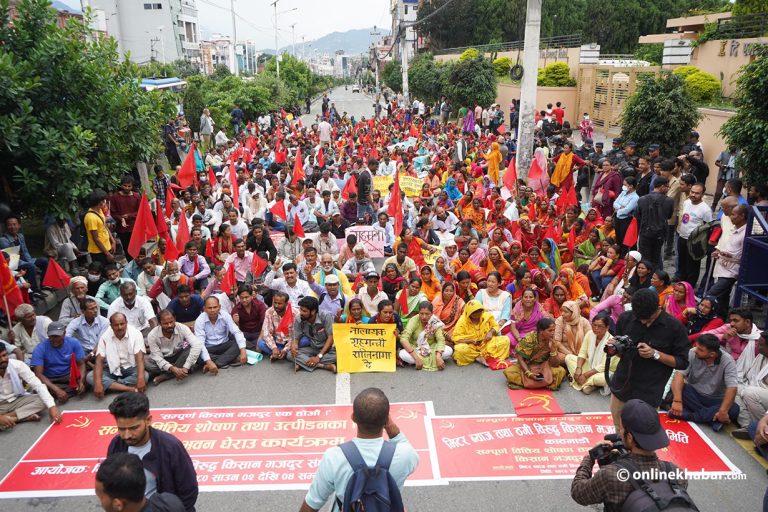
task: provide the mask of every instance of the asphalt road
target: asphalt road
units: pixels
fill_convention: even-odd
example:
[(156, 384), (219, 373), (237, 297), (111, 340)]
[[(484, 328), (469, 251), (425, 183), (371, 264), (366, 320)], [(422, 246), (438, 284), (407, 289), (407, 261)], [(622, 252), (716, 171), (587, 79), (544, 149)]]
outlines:
[[(459, 369), (451, 361), (444, 372), (434, 373), (403, 369), (393, 374), (356, 374), (351, 376), (348, 390), (336, 381), (344, 378), (319, 371), (294, 373), (290, 364), (261, 362), (255, 366), (223, 370), (217, 377), (194, 375), (184, 383), (168, 382), (148, 390), (152, 407), (189, 407), (253, 405), (331, 404), (370, 386), (381, 387), (393, 402), (432, 401), (437, 415), (472, 414), (510, 414), (514, 412), (506, 393), (504, 375), (473, 365)], [(409, 510), (430, 512), (526, 510), (562, 512), (584, 510), (569, 499), (570, 480), (520, 480), (516, 481), (462, 482), (430, 487), (405, 487), (404, 498)], [(731, 462), (748, 475), (745, 481), (695, 481), (690, 483), (689, 490), (701, 511), (759, 511), (767, 483), (765, 470), (725, 433), (716, 434), (705, 428), (706, 434)], [(298, 510), (305, 491), (260, 491), (256, 492), (220, 492), (200, 493), (197, 510), (237, 512)], [(11, 431), (0, 434), (0, 475), (5, 475), (46, 428), (47, 416), (40, 424), (22, 424)], [(95, 497), (68, 497), (64, 498), (13, 499), (0, 501), (0, 510), (12, 512), (33, 511), (100, 511)], [(587, 397), (566, 385), (554, 394), (564, 412), (604, 412), (608, 410), (608, 400), (596, 393)], [(371, 98), (342, 90), (334, 91), (332, 96), (338, 107), (358, 116), (371, 113)], [(98, 401), (91, 395), (82, 400), (74, 399), (63, 409), (105, 409), (110, 400)], [(313, 113), (319, 110), (319, 105), (313, 105)]]

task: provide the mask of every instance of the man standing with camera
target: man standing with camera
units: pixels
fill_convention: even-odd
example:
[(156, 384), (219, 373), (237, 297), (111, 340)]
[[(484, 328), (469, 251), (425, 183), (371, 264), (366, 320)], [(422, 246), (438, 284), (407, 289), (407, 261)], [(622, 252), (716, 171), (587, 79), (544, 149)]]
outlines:
[(661, 309), (657, 293), (649, 288), (636, 291), (632, 298), (632, 310), (624, 313), (619, 317), (617, 324), (617, 335), (630, 338), (619, 343), (614, 340), (609, 341), (605, 351), (610, 355), (617, 355), (622, 358), (610, 382), (610, 387), (612, 392), (610, 408), (616, 431), (619, 432), (621, 412), (624, 403), (632, 399), (641, 399), (656, 409), (661, 403), (665, 386), (669, 379), (673, 369), (684, 370), (688, 367), (688, 356), (690, 344), (683, 326), (679, 321)]
[[(681, 510), (697, 510), (686, 493), (687, 480), (676, 465), (659, 459), (655, 452), (669, 445), (669, 439), (661, 424), (656, 409), (642, 400), (632, 399), (626, 403), (621, 413), (622, 428), (618, 431), (621, 438), (613, 443), (602, 443), (594, 447), (583, 459), (572, 482), (571, 496), (574, 501), (583, 506), (603, 503), (605, 512), (621, 511), (628, 500), (638, 506), (630, 510), (649, 510), (648, 505), (653, 505), (654, 501), (644, 490), (635, 490), (635, 484), (640, 478), (652, 488), (661, 499), (669, 499), (677, 493), (674, 503), (688, 507)], [(596, 460), (601, 467), (593, 476), (593, 467)], [(675, 478), (669, 478), (670, 472)]]

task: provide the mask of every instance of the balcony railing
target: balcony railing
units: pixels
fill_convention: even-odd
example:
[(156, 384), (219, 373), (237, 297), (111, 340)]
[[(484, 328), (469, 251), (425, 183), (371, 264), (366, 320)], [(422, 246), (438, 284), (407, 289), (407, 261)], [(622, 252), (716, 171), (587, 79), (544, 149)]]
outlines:
[(768, 11), (762, 13), (752, 14), (720, 19), (717, 22), (717, 26), (716, 39), (739, 39), (755, 37), (760, 37), (768, 33)]
[[(481, 45), (476, 45), (463, 47), (449, 48), (434, 51), (433, 54), (438, 55), (460, 53), (470, 48), (474, 48), (483, 53), (511, 51), (524, 49), (524, 40), (514, 41)], [(540, 39), (540, 49), (552, 49), (577, 47), (582, 44), (582, 36), (580, 32), (575, 34)]]

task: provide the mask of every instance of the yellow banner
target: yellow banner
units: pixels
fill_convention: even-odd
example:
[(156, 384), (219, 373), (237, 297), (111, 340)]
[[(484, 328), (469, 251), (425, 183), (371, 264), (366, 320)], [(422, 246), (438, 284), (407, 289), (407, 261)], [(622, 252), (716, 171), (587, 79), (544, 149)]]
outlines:
[(407, 197), (417, 197), (421, 192), (424, 182), (423, 180), (415, 177), (409, 176), (400, 175), (399, 180), (400, 189), (405, 193)]
[(348, 373), (371, 372), (394, 372), (396, 368), (396, 345), (394, 333), (395, 324), (333, 324), (334, 345), (337, 355), (338, 371)]
[(384, 198), (389, 192), (389, 187), (393, 182), (394, 179), (393, 176), (373, 176), (373, 189), (379, 191)]

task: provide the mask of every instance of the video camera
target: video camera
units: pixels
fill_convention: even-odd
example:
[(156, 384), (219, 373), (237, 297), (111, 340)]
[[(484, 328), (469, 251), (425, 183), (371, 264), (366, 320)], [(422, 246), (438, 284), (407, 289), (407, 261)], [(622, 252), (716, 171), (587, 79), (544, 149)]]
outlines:
[(604, 352), (609, 356), (621, 356), (629, 352), (637, 349), (637, 342), (636, 342), (626, 335), (613, 337), (613, 344), (606, 344), (604, 347)]
[(616, 460), (622, 455), (629, 452), (618, 434), (614, 433), (615, 434), (609, 434), (604, 437), (604, 440), (611, 442), (611, 445), (598, 445), (589, 450), (590, 457), (597, 462), (600, 467), (613, 463)]

